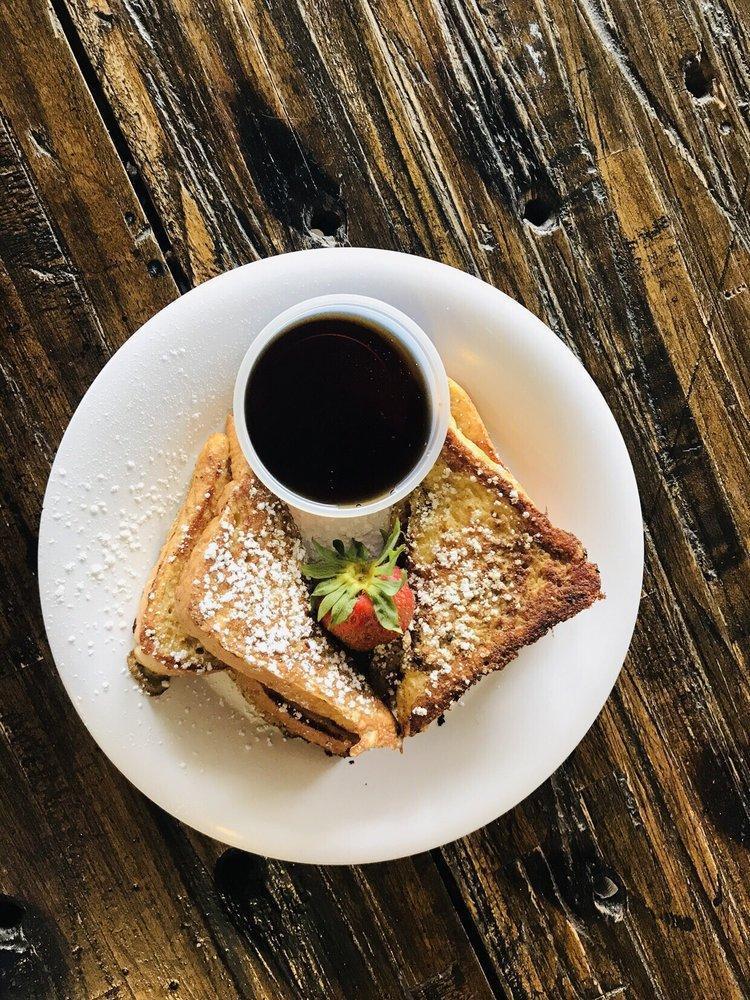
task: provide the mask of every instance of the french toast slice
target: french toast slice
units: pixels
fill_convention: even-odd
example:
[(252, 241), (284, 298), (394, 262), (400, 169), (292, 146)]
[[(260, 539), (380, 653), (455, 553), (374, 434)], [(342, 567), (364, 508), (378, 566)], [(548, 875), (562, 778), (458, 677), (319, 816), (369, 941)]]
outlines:
[(393, 693), (394, 710), (403, 736), (413, 735), (424, 729), (482, 676), (506, 665), (522, 648), (602, 597), (598, 568), (588, 561), (581, 542), (573, 535), (553, 526), (504, 466), (490, 456), (495, 454), (483, 423), (466, 393), (455, 384), (451, 384), (452, 416), (445, 444), (436, 464), (410, 498), (410, 516), (406, 535), (408, 576), (417, 600), (412, 632), (402, 642), (381, 648), (373, 661), (382, 686)]
[[(194, 545), (202, 530), (221, 507), (222, 495), (231, 478), (239, 481), (252, 474), (238, 442), (230, 413), (225, 434), (216, 434), (209, 439), (198, 457), (186, 497), (144, 589), (134, 631), (136, 644), (128, 659), (131, 672), (149, 694), (162, 694), (168, 683), (164, 678), (189, 672), (202, 673), (228, 669), (222, 661), (208, 653), (198, 640), (185, 632), (174, 613), (176, 587)], [(229, 671), (245, 699), (266, 720), (290, 736), (302, 738), (334, 754), (345, 755), (351, 745), (351, 738), (331, 720), (303, 711), (247, 676)]]
[(399, 747), (393, 716), (351, 665), (346, 654), (334, 644), (309, 612), (309, 594), (299, 569), (305, 553), (288, 509), (259, 482), (248, 468), (225, 489), (222, 508), (193, 549), (177, 590), (176, 613), (181, 626), (207, 651), (237, 672), (241, 691), (251, 703), (268, 712), (276, 710), (275, 722), (294, 735), (302, 736), (334, 753), (356, 755), (371, 747)]
[[(301, 738), (320, 747), (329, 753), (339, 756), (346, 756), (352, 744), (351, 736), (332, 720), (286, 700), (271, 688), (265, 687), (247, 675), (231, 669), (229, 673), (244, 699), (267, 720), (292, 737)], [(230, 412), (226, 422), (226, 432), (229, 443), (231, 477), (234, 482), (242, 482), (247, 476), (254, 477), (239, 443), (236, 433), (233, 416)]]
[(163, 692), (162, 678), (191, 672), (200, 674), (225, 668), (222, 664), (202, 647), (199, 641), (185, 633), (173, 614), (177, 585), (194, 543), (215, 515), (221, 494), (229, 482), (229, 442), (226, 434), (218, 433), (209, 438), (199, 454), (185, 498), (144, 588), (134, 624), (134, 648), (128, 662), (133, 675), (152, 694)]
[(352, 745), (352, 735), (336, 724), (332, 719), (319, 715), (287, 701), (271, 689), (266, 687), (244, 674), (234, 671), (229, 671), (237, 688), (250, 706), (261, 714), (265, 720), (275, 726), (289, 737), (300, 738), (335, 756), (348, 756)]

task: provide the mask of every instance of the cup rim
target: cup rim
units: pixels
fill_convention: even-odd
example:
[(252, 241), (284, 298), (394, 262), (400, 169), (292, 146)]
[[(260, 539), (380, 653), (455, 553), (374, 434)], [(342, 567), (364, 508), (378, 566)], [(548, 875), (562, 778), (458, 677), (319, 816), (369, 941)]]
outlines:
[[(371, 297), (347, 293), (318, 296), (304, 300), (284, 310), (265, 325), (253, 339), (239, 367), (234, 387), (233, 406), (235, 428), (242, 451), (253, 472), (269, 490), (293, 508), (321, 517), (360, 517), (384, 510), (401, 500), (421, 482), (435, 463), (446, 437), (450, 414), (450, 396), (447, 376), (439, 353), (426, 333), (406, 314), (387, 303)], [(427, 444), (419, 460), (408, 474), (388, 493), (367, 503), (340, 505), (314, 501), (289, 489), (270, 472), (258, 456), (252, 444), (245, 418), (245, 393), (252, 368), (266, 346), (278, 336), (301, 321), (324, 317), (364, 319), (383, 329), (406, 349), (424, 376), (431, 403), (431, 424)]]

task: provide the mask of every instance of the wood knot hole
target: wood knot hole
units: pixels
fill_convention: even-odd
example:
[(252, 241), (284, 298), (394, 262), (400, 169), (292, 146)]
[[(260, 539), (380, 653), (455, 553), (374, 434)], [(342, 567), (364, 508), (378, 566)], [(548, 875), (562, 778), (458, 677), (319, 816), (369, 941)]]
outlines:
[(319, 239), (335, 237), (343, 224), (343, 221), (339, 214), (333, 209), (324, 205), (313, 205), (309, 214), (308, 230), (311, 235)]
[(529, 198), (525, 203), (522, 214), (523, 221), (537, 231), (545, 233), (551, 231), (557, 223), (556, 207), (553, 197), (540, 195)]
[(228, 848), (217, 860), (214, 869), (214, 879), (217, 890), (225, 901), (241, 906), (252, 899), (261, 899), (269, 897), (266, 882), (267, 871), (265, 861), (261, 858), (234, 848)]
[(610, 899), (618, 893), (619, 887), (615, 881), (606, 875), (599, 875), (595, 877), (593, 885), (593, 892), (596, 897), (603, 900)]
[(595, 908), (603, 916), (618, 922), (624, 918), (628, 907), (628, 897), (627, 890), (620, 876), (612, 869), (596, 863), (590, 870), (592, 900)]
[(697, 55), (689, 56), (686, 60), (684, 66), (684, 81), (687, 90), (696, 101), (703, 102), (709, 100), (713, 95), (714, 75), (702, 51)]

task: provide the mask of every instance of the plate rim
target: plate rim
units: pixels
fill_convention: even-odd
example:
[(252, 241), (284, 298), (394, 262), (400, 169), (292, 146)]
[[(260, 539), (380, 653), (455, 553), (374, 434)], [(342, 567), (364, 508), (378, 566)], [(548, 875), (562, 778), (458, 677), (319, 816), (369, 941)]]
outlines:
[[(531, 795), (554, 774), (586, 736), (600, 715), (622, 671), (637, 623), (644, 569), (644, 537), (641, 506), (637, 481), (626, 443), (608, 404), (594, 380), (575, 353), (537, 316), (511, 296), (475, 275), (439, 261), (398, 251), (365, 247), (331, 247), (301, 250), (273, 255), (229, 269), (177, 297), (148, 319), (123, 342), (97, 374), (76, 406), (57, 447), (44, 491), (38, 534), (37, 576), (43, 624), (57, 673), (78, 717), (104, 755), (130, 783), (149, 799), (189, 827), (231, 846), (289, 863), (348, 865), (387, 862), (431, 850), (472, 834), (515, 808)], [(628, 479), (641, 528), (633, 542), (637, 545), (638, 581), (632, 612), (632, 622), (620, 663), (597, 708), (583, 731), (555, 757), (556, 762), (549, 772), (512, 804), (498, 811), (495, 805), (485, 810), (482, 818), (468, 829), (457, 829), (462, 823), (446, 824), (455, 827), (448, 834), (430, 837), (420, 836), (402, 838), (400, 845), (358, 853), (356, 847), (344, 857), (334, 857), (307, 844), (303, 850), (293, 852), (268, 850), (268, 844), (260, 845), (244, 832), (223, 830), (223, 835), (217, 833), (217, 825), (191, 813), (189, 819), (180, 809), (164, 806), (133, 775), (126, 762), (116, 761), (102, 745), (75, 700), (73, 685), (58, 665), (52, 646), (49, 629), (51, 609), (45, 591), (48, 582), (43, 541), (51, 531), (48, 502), (60, 453), (65, 440), (80, 414), (87, 397), (125, 348), (133, 349), (139, 340), (148, 335), (150, 325), (201, 292), (208, 285), (215, 285), (249, 268), (257, 268), (284, 259), (305, 257), (315, 253), (319, 258), (345, 255), (349, 257), (377, 255), (391, 260), (406, 258), (418, 267), (447, 271), (469, 280), (486, 293), (501, 297), (511, 312), (516, 312), (537, 336), (545, 337), (551, 346), (577, 365), (613, 426), (625, 460), (623, 469)], [(488, 796), (486, 802), (495, 802), (496, 797)]]

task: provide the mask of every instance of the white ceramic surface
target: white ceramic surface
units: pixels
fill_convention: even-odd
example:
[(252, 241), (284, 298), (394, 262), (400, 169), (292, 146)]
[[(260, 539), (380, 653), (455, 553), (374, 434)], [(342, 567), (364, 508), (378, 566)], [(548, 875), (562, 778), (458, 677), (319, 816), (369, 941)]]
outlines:
[[(513, 807), (551, 774), (574, 748), (596, 717), (617, 677), (634, 628), (642, 579), (643, 539), (637, 488), (623, 440), (601, 395), (578, 361), (544, 324), (503, 293), (454, 269), (415, 257), (366, 249), (318, 249), (254, 262), (201, 285), (152, 318), (115, 355), (93, 384), (69, 425), (52, 468), (40, 527), (39, 576), (45, 624), (60, 675), (82, 719), (105, 753), (138, 788), (176, 817), (221, 841), (268, 856), (314, 863), (365, 863), (416, 853), (464, 835)], [(446, 724), (408, 741), (403, 754), (374, 750), (353, 763), (329, 758), (306, 745), (257, 731), (217, 680), (179, 679), (162, 698), (151, 700), (135, 688), (124, 664), (140, 588), (165, 536), (199, 448), (209, 432), (219, 428), (231, 403), (235, 373), (252, 337), (279, 311), (309, 296), (336, 292), (370, 295), (388, 301), (412, 317), (433, 339), (450, 374), (469, 389), (506, 463), (555, 522), (579, 535), (600, 568), (607, 599), (554, 630), (500, 673), (485, 679), (448, 713)]]

